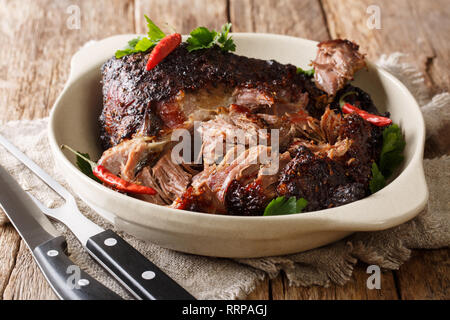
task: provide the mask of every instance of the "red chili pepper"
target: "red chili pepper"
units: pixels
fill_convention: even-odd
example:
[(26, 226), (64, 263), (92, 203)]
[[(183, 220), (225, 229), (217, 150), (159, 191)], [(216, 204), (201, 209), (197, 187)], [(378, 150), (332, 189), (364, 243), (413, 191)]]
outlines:
[(98, 165), (93, 168), (93, 174), (104, 183), (109, 185), (120, 191), (136, 194), (144, 194), (155, 195), (156, 191), (153, 188), (129, 182), (118, 177), (112, 173), (102, 165)]
[(386, 117), (371, 114), (352, 105), (348, 103), (345, 103), (342, 107), (342, 112), (348, 114), (355, 112), (356, 113), (364, 119), (369, 122), (375, 125), (380, 127), (385, 126), (392, 124), (392, 120)]
[(160, 40), (159, 42), (152, 51), (147, 62), (146, 69), (148, 71), (152, 69), (160, 62), (172, 52), (180, 44), (182, 39), (181, 34), (175, 33), (167, 36)]
[(92, 169), (92, 174), (100, 180), (107, 185), (111, 186), (120, 191), (128, 193), (137, 194), (143, 194), (154, 195), (157, 193), (155, 189), (145, 186), (133, 183), (125, 180), (115, 175), (102, 165), (99, 165), (66, 145), (62, 145), (61, 148), (66, 148), (89, 163)]

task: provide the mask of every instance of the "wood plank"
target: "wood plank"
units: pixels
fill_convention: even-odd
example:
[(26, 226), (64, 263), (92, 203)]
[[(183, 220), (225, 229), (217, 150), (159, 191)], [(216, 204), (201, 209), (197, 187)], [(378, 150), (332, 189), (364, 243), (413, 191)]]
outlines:
[[(71, 55), (88, 40), (101, 39), (114, 34), (134, 32), (134, 10), (133, 1), (105, 0), (96, 1), (82, 0), (68, 0), (12, 1), (0, 0), (0, 42), (9, 44), (0, 48), (0, 121), (37, 118), (47, 116), (50, 109), (63, 87), (69, 72)], [(0, 250), (0, 291), (5, 299), (39, 299), (56, 298), (37, 267), (23, 242), (19, 243), (18, 235), (11, 230), (11, 226), (1, 227), (4, 250)], [(80, 29), (69, 29), (68, 20), (71, 15), (67, 11), (72, 4), (80, 8)], [(9, 269), (11, 265), (16, 265), (11, 273)], [(4, 279), (9, 280), (8, 284), (3, 283)], [(13, 234), (6, 238), (7, 233)]]
[(227, 0), (167, 0), (163, 1), (155, 0), (135, 0), (135, 17), (137, 33), (146, 33), (147, 25), (144, 15), (148, 16), (159, 26), (165, 31), (170, 32), (172, 26), (178, 33), (187, 34), (195, 28), (199, 26), (204, 26), (210, 28), (218, 29), (228, 20), (227, 15)]
[[(426, 66), (426, 70), (427, 74), (431, 80), (432, 92), (434, 94), (446, 91), (450, 91), (450, 31), (450, 7), (447, 0), (437, 0), (433, 1), (415, 1), (410, 3), (414, 16), (414, 20), (419, 21), (418, 26), (422, 31), (433, 50), (433, 56), (429, 57)], [(425, 151), (426, 157), (435, 157), (447, 154), (450, 149), (450, 139), (448, 133), (448, 127), (450, 123), (445, 123), (435, 137), (428, 139)]]
[(20, 237), (12, 226), (11, 224), (0, 227), (0, 299), (2, 299), (4, 291), (10, 279), (11, 274), (15, 265), (20, 243)]
[(392, 272), (383, 272), (381, 276), (381, 289), (368, 289), (366, 283), (369, 276), (366, 272), (367, 265), (358, 264), (355, 268), (351, 279), (343, 286), (332, 284), (327, 288), (317, 286), (309, 287), (299, 287), (289, 286), (288, 278), (283, 274), (272, 281), (272, 295), (274, 300), (346, 300), (350, 299), (365, 300), (371, 300), (398, 299), (398, 297)]
[(315, 40), (327, 40), (329, 36), (323, 13), (320, 4), (318, 0), (249, 0), (230, 0), (230, 16), (234, 32), (252, 32), (271, 33), (289, 35)]
[(6, 287), (3, 295), (3, 299), (8, 300), (56, 300), (57, 296), (53, 292), (39, 269), (36, 265), (29, 250), (23, 241), (21, 241), (19, 251), (17, 255), (17, 259), (16, 264), (11, 274), (8, 285)]
[[(396, 51), (403, 52), (408, 54), (408, 61), (416, 66), (422, 72), (426, 73), (428, 62), (434, 55), (434, 51), (427, 39), (427, 36), (422, 29), (417, 26), (423, 23), (414, 18), (414, 12), (410, 5), (411, 1), (405, 0), (392, 1), (390, 0), (382, 0), (376, 1), (376, 6), (379, 6), (381, 29), (369, 28), (367, 23), (371, 16), (371, 12), (367, 13), (368, 7), (375, 3), (371, 0), (363, 0), (359, 1), (345, 0), (340, 1), (330, 0), (323, 0), (323, 5), (329, 26), (330, 33), (333, 38), (346, 38), (356, 42), (361, 46), (361, 51), (366, 53), (369, 59), (376, 60), (382, 54), (388, 54)], [(428, 85), (431, 86), (431, 81), (428, 77)]]
[(414, 251), (412, 257), (408, 262), (401, 266), (399, 270), (395, 272), (398, 280), (400, 294), (402, 299), (406, 300), (425, 299), (439, 299), (446, 300), (450, 299), (450, 249), (441, 249), (439, 250), (418, 250)]
[(256, 288), (251, 294), (246, 297), (246, 300), (268, 300), (270, 299), (269, 292), (269, 279), (266, 277), (263, 281), (259, 281), (256, 286)]
[[(15, 119), (31, 119), (47, 116), (50, 109), (63, 87), (69, 72), (69, 65), (72, 54), (82, 45), (86, 42), (93, 39), (100, 39), (114, 34), (133, 32), (134, 26), (132, 1), (104, 0), (99, 1), (79, 0), (68, 0), (12, 1), (0, 0), (0, 19), (1, 23), (0, 42), (9, 44), (0, 47), (0, 104), (2, 111), (0, 115), (0, 122)], [(67, 11), (71, 5), (79, 6), (80, 10), (80, 29), (68, 29), (71, 15)]]
[(424, 35), (426, 40), (432, 48), (434, 54), (427, 60), (426, 71), (432, 81), (434, 93), (450, 90), (450, 31), (450, 7), (447, 0), (435, 0), (433, 1), (410, 1), (409, 3), (413, 16), (413, 20), (417, 22), (417, 26)]

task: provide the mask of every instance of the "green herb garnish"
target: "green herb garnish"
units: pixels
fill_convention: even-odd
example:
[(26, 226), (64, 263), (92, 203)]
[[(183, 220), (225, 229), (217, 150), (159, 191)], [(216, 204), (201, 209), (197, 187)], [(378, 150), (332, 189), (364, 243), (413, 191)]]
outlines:
[(386, 182), (385, 178), (381, 172), (380, 172), (376, 163), (374, 162), (372, 165), (372, 178), (369, 184), (369, 187), (372, 194), (380, 190), (386, 186)]
[(161, 39), (165, 37), (165, 33), (157, 26), (156, 26), (152, 20), (145, 15), (148, 25), (147, 23), (148, 30), (147, 37), (140, 38), (140, 37), (132, 39), (133, 40), (128, 41), (128, 45), (126, 48), (116, 51), (115, 56), (118, 59), (124, 56), (135, 53), (140, 52), (145, 52), (149, 50), (155, 46)]
[(303, 74), (309, 77), (312, 77), (314, 74), (315, 70), (313, 68), (309, 70), (305, 70), (299, 67), (297, 67), (297, 74)]
[(383, 134), (383, 142), (379, 164), (373, 163), (372, 168), (372, 178), (369, 184), (369, 187), (372, 193), (374, 193), (382, 189), (386, 184), (386, 180), (391, 176), (394, 171), (404, 160), (403, 151), (406, 144), (401, 129), (397, 124), (394, 124), (384, 129)]
[(300, 198), (297, 201), (295, 197), (291, 197), (286, 200), (284, 196), (275, 198), (266, 206), (263, 216), (281, 215), (301, 213), (303, 209), (307, 206), (308, 202), (305, 198)]
[[(88, 176), (94, 180), (100, 183), (102, 183), (93, 173), (92, 165), (89, 162), (78, 155), (76, 157), (76, 163), (81, 172)], [(79, 155), (80, 154), (89, 160), (91, 160), (90, 156), (86, 153), (82, 153), (78, 151)]]
[(227, 23), (223, 25), (220, 33), (214, 30), (210, 30), (205, 27), (199, 27), (193, 30), (190, 34), (190, 36), (187, 40), (188, 46), (187, 48), (189, 52), (197, 50), (210, 48), (216, 45), (220, 47), (222, 51), (235, 51), (236, 47), (232, 38), (229, 34), (232, 25), (231, 23)]
[(383, 134), (383, 144), (380, 157), (379, 166), (381, 172), (385, 178), (389, 178), (397, 167), (403, 162), (404, 158), (403, 153), (406, 143), (403, 136), (402, 132), (400, 128), (397, 124), (394, 124), (384, 129)]

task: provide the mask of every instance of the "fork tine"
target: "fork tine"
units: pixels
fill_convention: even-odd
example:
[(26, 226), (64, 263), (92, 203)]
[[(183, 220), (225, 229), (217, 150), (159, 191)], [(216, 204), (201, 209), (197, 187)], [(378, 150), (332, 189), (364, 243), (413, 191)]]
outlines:
[(16, 147), (0, 134), (0, 144), (2, 145), (27, 167), (54, 191), (67, 201), (73, 197), (69, 192), (43, 170), (34, 162), (23, 153)]
[(42, 211), (47, 214), (49, 214), (49, 211), (53, 209), (51, 209), (46, 206), (34, 196), (28, 191), (26, 191), (27, 193), (34, 202), (39, 208)]

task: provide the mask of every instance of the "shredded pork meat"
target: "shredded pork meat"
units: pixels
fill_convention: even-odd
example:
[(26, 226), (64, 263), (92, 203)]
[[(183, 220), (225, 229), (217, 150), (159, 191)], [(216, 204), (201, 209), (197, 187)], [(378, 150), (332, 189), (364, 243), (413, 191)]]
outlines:
[[(351, 98), (352, 103), (371, 112), (378, 113), (370, 98), (365, 92), (348, 84), (356, 72), (365, 66), (364, 57), (358, 50), (358, 45), (345, 39), (320, 42), (316, 59), (312, 63), (315, 71), (314, 78), (297, 73), (295, 66), (237, 56), (212, 48), (189, 53), (182, 44), (151, 72), (143, 71), (147, 55), (139, 53), (120, 59), (112, 59), (103, 66), (104, 106), (101, 118), (103, 144), (106, 150), (98, 162), (123, 179), (154, 188), (157, 195), (132, 195), (142, 200), (175, 208), (215, 214), (246, 215), (261, 215), (269, 202), (277, 196), (304, 198), (308, 201), (307, 212), (345, 204), (367, 196), (372, 163), (379, 158), (382, 131), (355, 114), (345, 115), (340, 112), (338, 100), (343, 93), (353, 91), (357, 92)], [(177, 163), (172, 157), (173, 144), (167, 142), (171, 133), (181, 127), (201, 136), (201, 148), (194, 157), (195, 163)], [(277, 144), (273, 145), (272, 137), (278, 137)]]
[(314, 70), (315, 70), (314, 77), (316, 86), (324, 91), (331, 96), (334, 96), (348, 81), (352, 80), (354, 73), (365, 66), (364, 57), (365, 56), (358, 52), (359, 46), (352, 42), (347, 40), (331, 40), (329, 41), (325, 41), (318, 44), (319, 49), (316, 58), (313, 62)]

